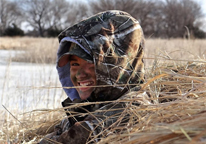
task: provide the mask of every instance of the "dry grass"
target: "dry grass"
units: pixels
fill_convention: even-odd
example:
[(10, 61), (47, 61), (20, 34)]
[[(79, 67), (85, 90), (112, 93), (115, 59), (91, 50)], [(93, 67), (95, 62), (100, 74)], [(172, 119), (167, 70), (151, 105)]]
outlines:
[[(143, 143), (157, 143), (155, 144), (164, 143), (205, 143), (206, 141), (206, 99), (206, 64), (202, 64), (198, 65), (194, 65), (182, 66), (177, 68), (165, 67), (158, 67), (152, 77), (148, 77), (149, 85), (141, 91), (146, 91), (151, 94), (149, 99), (154, 103), (150, 104), (146, 104), (138, 107), (134, 105), (129, 105), (129, 107), (125, 108), (125, 117), (128, 113), (130, 121), (126, 127), (117, 126), (115, 125), (109, 129), (110, 135), (107, 137), (101, 139), (100, 144), (105, 143), (120, 143), (124, 144)], [(30, 113), (24, 114), (24, 118), (21, 122), (21, 125), (18, 121), (4, 122), (4, 129), (9, 137), (10, 140), (18, 142), (16, 141), (38, 142), (41, 137), (50, 132), (54, 125), (64, 118), (64, 114), (63, 109), (58, 109), (54, 110), (36, 111)], [(133, 102), (135, 99), (128, 99), (124, 102)], [(121, 131), (121, 133), (115, 133), (116, 130)], [(2, 138), (7, 138), (3, 133)], [(9, 127), (9, 132), (7, 131)]]
[(17, 37), (13, 38), (7, 37), (0, 37), (0, 51), (1, 49), (6, 50), (20, 50), (23, 52), (19, 54), (12, 58), (12, 61), (20, 62), (39, 63), (47, 63), (54, 64), (56, 60), (56, 54), (58, 47), (58, 42), (57, 38), (39, 38), (21, 37)]
[[(184, 143), (206, 143), (206, 63), (205, 59), (206, 49), (206, 40), (189, 40), (191, 41), (177, 39), (175, 40), (164, 40), (158, 39), (154, 40), (150, 39), (146, 41), (146, 51), (147, 69), (146, 73), (147, 83), (143, 87), (142, 91), (146, 91), (150, 96), (150, 100), (153, 104), (146, 104), (139, 107), (135, 106), (131, 106), (125, 109), (125, 113), (129, 115), (130, 120), (127, 126), (121, 127), (114, 126), (109, 129), (110, 135), (107, 137), (101, 139), (100, 144), (105, 143), (140, 144), (149, 143), (153, 144)], [(18, 116), (15, 120), (9, 113), (9, 118), (5, 119), (0, 132), (0, 143), (10, 142), (9, 141), (21, 143), (35, 143), (47, 133), (49, 133), (53, 126), (65, 117), (63, 109), (58, 109), (54, 110), (35, 111)], [(118, 129), (121, 133), (114, 133)]]
[(189, 62), (191, 63), (195, 61), (199, 61), (198, 62), (203, 59), (205, 60), (206, 58), (206, 40), (202, 39), (187, 40), (183, 39), (171, 39), (167, 40), (161, 39), (147, 39), (146, 42), (145, 54), (146, 66), (154, 66), (166, 63), (174, 65), (176, 63), (180, 64), (181, 63), (185, 64)]
[[(146, 104), (139, 107), (133, 105), (129, 105), (125, 111), (129, 116), (131, 120), (127, 125), (125, 131), (125, 127), (122, 127), (110, 129), (111, 134), (107, 137), (102, 139), (99, 143), (101, 144), (106, 143), (139, 144), (149, 143), (154, 144), (165, 144), (172, 143), (170, 144), (187, 143), (206, 143), (206, 70), (205, 72), (206, 66), (204, 62), (203, 64), (177, 65), (174, 67), (168, 67), (164, 65), (157, 68), (148, 77), (148, 83), (144, 84), (148, 86), (142, 91), (147, 91), (150, 95), (150, 99), (154, 104)], [(121, 133), (115, 134), (113, 129), (117, 129), (121, 131)]]
[(58, 46), (58, 42), (57, 38), (44, 38), (28, 37), (0, 37), (0, 49), (7, 50), (22, 50), (35, 49), (40, 48), (50, 50), (55, 47), (56, 49)]
[[(183, 62), (194, 61), (202, 59), (205, 59), (206, 55), (206, 40), (196, 39), (192, 40), (174, 39), (165, 40), (163, 39), (147, 39), (146, 41), (145, 56), (146, 66), (148, 67), (153, 65), (157, 65), (161, 63), (164, 63), (166, 59), (167, 61), (172, 60), (176, 62)], [(1, 49), (8, 50), (23, 50), (26, 52), (25, 53), (18, 55), (11, 60), (21, 62), (46, 63), (54, 63), (56, 59), (56, 54), (58, 47), (58, 42), (57, 38), (40, 38), (20, 37), (16, 37), (12, 38), (8, 37), (0, 37), (0, 51)], [(155, 61), (153, 60), (156, 59)]]

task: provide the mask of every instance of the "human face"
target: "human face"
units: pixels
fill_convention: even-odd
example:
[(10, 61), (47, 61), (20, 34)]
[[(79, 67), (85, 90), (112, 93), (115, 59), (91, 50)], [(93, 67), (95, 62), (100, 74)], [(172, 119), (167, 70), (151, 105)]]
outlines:
[(73, 54), (70, 58), (70, 77), (72, 82), (74, 86), (78, 86), (79, 87), (75, 89), (78, 91), (78, 92), (81, 99), (84, 100), (88, 98), (90, 96), (94, 89), (94, 87), (89, 87), (92, 86), (96, 86), (96, 76), (95, 71), (94, 64), (84, 60), (74, 55)]

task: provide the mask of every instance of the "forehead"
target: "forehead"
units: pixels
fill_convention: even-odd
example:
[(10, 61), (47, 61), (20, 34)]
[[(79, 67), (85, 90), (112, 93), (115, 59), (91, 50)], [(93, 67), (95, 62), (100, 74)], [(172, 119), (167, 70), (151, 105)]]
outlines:
[(93, 65), (95, 64), (91, 61), (88, 61), (81, 58), (75, 55), (70, 55), (69, 60), (69, 62), (77, 62), (87, 64), (93, 64)]
[(69, 60), (69, 61), (73, 61), (84, 60), (79, 57), (75, 55), (70, 55)]

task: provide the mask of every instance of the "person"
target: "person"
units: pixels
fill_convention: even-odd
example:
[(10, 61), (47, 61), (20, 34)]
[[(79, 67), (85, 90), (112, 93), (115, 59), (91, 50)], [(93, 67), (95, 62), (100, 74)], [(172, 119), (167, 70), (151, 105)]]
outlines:
[[(117, 122), (120, 117), (124, 118), (120, 121), (124, 123), (129, 120), (124, 115), (126, 104), (120, 100), (126, 99), (131, 96), (130, 93), (135, 93), (135, 96), (138, 96), (138, 92), (144, 82), (144, 63), (143, 59), (144, 49), (144, 37), (142, 29), (138, 21), (126, 12), (114, 10), (101, 12), (68, 28), (59, 34), (58, 38), (60, 43), (57, 55), (57, 69), (62, 86), (68, 97), (62, 104), (68, 117), (55, 127), (55, 131), (44, 138), (40, 143), (48, 143), (54, 141), (69, 144), (75, 143), (79, 144), (89, 142), (96, 142), (107, 135), (104, 130)], [(77, 103), (79, 105), (73, 105)]]

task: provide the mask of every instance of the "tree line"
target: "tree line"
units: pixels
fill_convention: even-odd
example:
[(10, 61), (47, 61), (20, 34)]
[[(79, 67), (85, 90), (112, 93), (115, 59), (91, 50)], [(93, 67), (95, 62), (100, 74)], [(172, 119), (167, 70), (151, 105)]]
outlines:
[[(23, 35), (43, 37), (55, 37), (64, 29), (71, 26), (79, 21), (99, 12), (107, 10), (119, 10), (126, 11), (139, 21), (143, 29), (144, 33), (146, 37), (173, 38), (185, 37), (186, 38), (190, 37), (199, 38), (206, 38), (206, 33), (200, 29), (204, 22), (200, 19), (204, 16), (202, 12), (201, 6), (196, 1), (192, 0), (83, 0), (17, 0), (13, 1), (9, 0), (0, 0), (0, 36), (7, 36)], [(32, 29), (32, 30), (25, 32), (21, 29), (22, 22)]]

